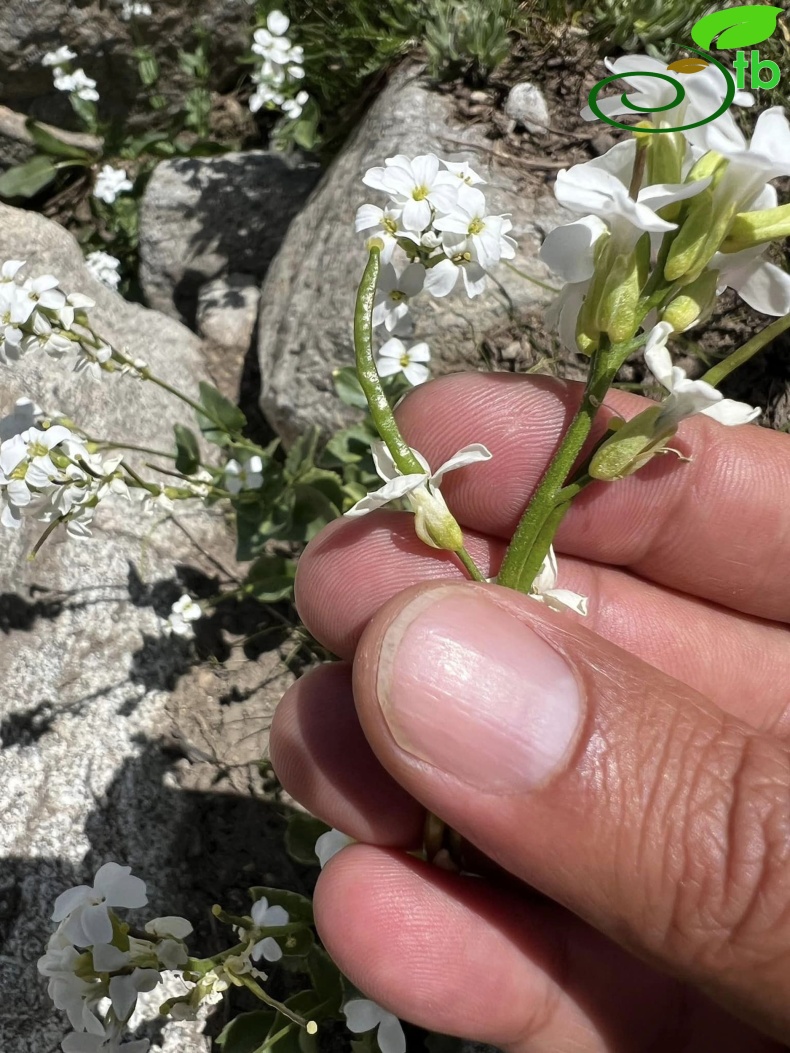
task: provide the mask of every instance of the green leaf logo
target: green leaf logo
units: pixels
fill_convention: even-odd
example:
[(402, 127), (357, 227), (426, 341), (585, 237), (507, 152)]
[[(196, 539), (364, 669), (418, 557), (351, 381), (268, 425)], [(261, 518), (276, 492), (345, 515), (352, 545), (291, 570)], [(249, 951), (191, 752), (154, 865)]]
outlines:
[(770, 37), (775, 31), (778, 17), (782, 11), (781, 7), (757, 5), (742, 5), (711, 13), (698, 20), (690, 32), (694, 42), (703, 49), (708, 50), (712, 46), (714, 39), (718, 38), (716, 45), (718, 49), (746, 48), (761, 43)]

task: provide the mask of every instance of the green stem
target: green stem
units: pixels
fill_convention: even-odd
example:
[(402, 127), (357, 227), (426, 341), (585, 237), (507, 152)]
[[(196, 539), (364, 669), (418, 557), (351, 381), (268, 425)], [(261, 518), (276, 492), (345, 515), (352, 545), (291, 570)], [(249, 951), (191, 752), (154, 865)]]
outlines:
[(462, 548), (455, 553), (467, 571), (472, 580), (481, 582), (486, 580), (465, 548)]
[(357, 375), (367, 401), (371, 416), (379, 434), (386, 445), (400, 473), (404, 475), (424, 474), (425, 470), (416, 458), (397, 427), (391, 406), (383, 389), (373, 355), (373, 328), (372, 315), (380, 268), (380, 249), (374, 246), (369, 249), (369, 257), (360, 284), (357, 296), (354, 320), (354, 339)]
[(294, 1012), (288, 1007), (281, 1002), (275, 999), (269, 995), (257, 984), (253, 978), (244, 974), (234, 974), (238, 980), (246, 986), (257, 998), (276, 1010), (295, 1024), (303, 1028), (307, 1028), (310, 1022)]
[(558, 295), (561, 290), (553, 286), (543, 282), (526, 273), (515, 266), (507, 260), (502, 260), (505, 266), (523, 279), (545, 290)]
[(716, 388), (727, 376), (746, 362), (779, 335), (790, 328), (790, 314), (787, 314), (769, 325), (740, 348), (706, 372), (701, 379)]
[[(546, 525), (557, 509), (558, 496), (591, 430), (594, 419), (622, 360), (622, 348), (617, 345), (610, 349), (603, 347), (593, 354), (590, 371), (581, 403), (521, 520), (508, 549), (497, 580), (498, 584), (524, 592), (528, 592), (545, 556), (551, 536), (546, 543)], [(539, 550), (545, 546), (545, 550), (538, 561)]]

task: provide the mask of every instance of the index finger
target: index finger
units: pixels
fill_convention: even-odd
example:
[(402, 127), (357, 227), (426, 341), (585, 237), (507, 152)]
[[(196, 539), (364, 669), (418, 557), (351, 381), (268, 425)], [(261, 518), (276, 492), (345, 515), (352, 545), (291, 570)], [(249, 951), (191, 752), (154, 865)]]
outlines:
[[(594, 483), (575, 500), (557, 535), (558, 551), (598, 562), (622, 566), (647, 579), (752, 615), (790, 622), (790, 437), (751, 425), (727, 427), (700, 415), (682, 423), (674, 443), (691, 459), (687, 464), (670, 455), (656, 458), (637, 473), (614, 483)], [(509, 540), (580, 400), (582, 385), (544, 377), (471, 373), (447, 376), (414, 389), (399, 407), (396, 415), (407, 441), (436, 467), (467, 443), (484, 443), (493, 453), (492, 461), (445, 475), (442, 491), (462, 526)], [(644, 398), (614, 390), (606, 398), (606, 407), (629, 418), (652, 402)]]

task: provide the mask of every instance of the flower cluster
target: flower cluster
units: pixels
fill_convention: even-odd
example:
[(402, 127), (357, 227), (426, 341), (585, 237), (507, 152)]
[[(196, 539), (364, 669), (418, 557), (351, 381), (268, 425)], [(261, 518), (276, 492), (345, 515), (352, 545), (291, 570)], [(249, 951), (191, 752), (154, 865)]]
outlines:
[(192, 623), (200, 619), (204, 613), (202, 609), (188, 594), (184, 594), (172, 605), (171, 612), (166, 622), (165, 628), (168, 633), (187, 638), (193, 635)]
[(68, 354), (75, 355), (75, 369), (87, 371), (97, 379), (111, 357), (111, 349), (90, 332), (86, 311), (94, 306), (94, 301), (79, 293), (65, 295), (56, 276), (46, 274), (32, 279), (22, 279), (20, 274), (25, 261), (7, 260), (0, 267), (0, 361), (13, 362), (29, 352), (43, 352), (56, 359)]
[[(631, 139), (616, 144), (603, 156), (559, 172), (554, 190), (557, 201), (580, 217), (550, 232), (541, 249), (541, 259), (567, 282), (546, 315), (567, 348), (592, 355), (602, 345), (624, 345), (643, 329), (646, 365), (668, 393), (651, 432), (672, 434), (682, 419), (701, 412), (727, 425), (746, 423), (758, 416), (758, 409), (725, 399), (708, 383), (690, 380), (672, 362), (666, 343), (670, 335), (690, 329), (710, 316), (717, 296), (730, 286), (757, 312), (777, 316), (790, 313), (790, 275), (764, 257), (771, 242), (790, 235), (788, 206), (777, 207), (777, 193), (770, 180), (790, 174), (790, 125), (780, 106), (759, 115), (751, 141), (747, 142), (730, 111), (692, 130), (681, 127), (715, 111), (727, 92), (724, 74), (713, 65), (697, 76), (660, 69), (662, 76), (633, 77), (625, 83), (637, 90), (628, 100), (652, 116), (665, 134), (641, 134), (638, 124)], [(613, 73), (659, 72), (657, 62), (644, 56), (627, 56), (609, 65)], [(617, 97), (598, 104), (607, 115), (631, 112)], [(672, 80), (681, 80), (686, 93), (682, 105), (664, 110), (675, 95)], [(752, 96), (742, 91), (735, 95), (736, 105), (752, 105)], [(582, 114), (589, 120), (596, 116), (589, 107)]]
[(125, 21), (130, 21), (135, 18), (148, 17), (152, 16), (152, 9), (150, 4), (141, 0), (122, 0), (122, 4), (120, 14), (121, 19)]
[(130, 868), (110, 861), (98, 869), (92, 885), (82, 885), (65, 891), (57, 898), (52, 918), (58, 927), (49, 940), (46, 953), (38, 960), (38, 972), (48, 979), (48, 992), (56, 1007), (67, 1015), (74, 1032), (66, 1036), (62, 1043), (63, 1053), (113, 1053), (147, 1053), (148, 1040), (142, 1039), (122, 1044), (123, 1034), (141, 993), (153, 991), (161, 981), (163, 970), (182, 970), (190, 959), (184, 940), (192, 933), (192, 924), (179, 916), (156, 918), (146, 924), (143, 933), (134, 933), (112, 908), (139, 909), (148, 903), (145, 882), (131, 874)]
[(66, 92), (83, 101), (96, 102), (100, 99), (96, 88), (96, 81), (89, 77), (81, 67), (73, 68), (73, 61), (77, 56), (71, 49), (64, 45), (52, 52), (46, 53), (42, 60), (42, 65), (53, 68), (53, 84), (57, 90)]
[(97, 174), (93, 190), (93, 195), (107, 204), (113, 204), (118, 194), (132, 191), (134, 184), (127, 176), (126, 169), (116, 169), (106, 163)]
[[(356, 229), (379, 239), (382, 245), (382, 269), (379, 309), (373, 321), (392, 332), (407, 315), (409, 300), (423, 289), (435, 297), (446, 297), (455, 287), (460, 275), (468, 296), (473, 297), (483, 292), (487, 272), (501, 260), (514, 258), (516, 245), (509, 235), (512, 225), (508, 216), (488, 214), (485, 196), (478, 186), (485, 181), (465, 162), (444, 161), (431, 153), (410, 158), (400, 154), (386, 159), (384, 166), (369, 169), (362, 178), (365, 185), (385, 193), (388, 200), (383, 208), (372, 204), (361, 205), (356, 214)], [(404, 264), (391, 262), (398, 247), (406, 257)]]
[(100, 250), (96, 250), (86, 255), (86, 264), (91, 274), (104, 285), (114, 290), (118, 288), (121, 279), (120, 270), (120, 261), (112, 255)]
[(280, 109), (288, 118), (295, 119), (300, 117), (309, 99), (308, 93), (298, 87), (306, 74), (303, 66), (304, 54), (303, 47), (294, 45), (286, 34), (291, 20), (283, 13), (276, 10), (269, 13), (265, 26), (255, 30), (251, 50), (258, 60), (252, 79), (256, 86), (255, 90), (249, 101), (249, 108), (254, 113), (264, 107)]

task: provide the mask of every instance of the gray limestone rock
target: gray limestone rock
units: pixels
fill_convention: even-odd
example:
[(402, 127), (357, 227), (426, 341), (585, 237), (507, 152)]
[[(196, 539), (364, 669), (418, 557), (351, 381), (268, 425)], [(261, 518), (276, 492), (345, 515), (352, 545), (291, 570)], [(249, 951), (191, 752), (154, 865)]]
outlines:
[(194, 322), (198, 290), (206, 282), (228, 271), (248, 273), (262, 279), (292, 220), (314, 186), (319, 174), (317, 165), (296, 155), (251, 151), (201, 159), (185, 158), (164, 162), (155, 169), (143, 198), (140, 220), (140, 278), (149, 305), (162, 312)]
[(243, 354), (249, 349), (257, 319), (260, 296), (259, 284), (254, 275), (231, 273), (208, 282), (199, 289), (197, 311), (197, 325), (200, 335), (218, 345)]
[(506, 116), (510, 118), (513, 127), (523, 127), (529, 132), (536, 134), (545, 133), (546, 128), (550, 121), (549, 112), (545, 97), (539, 87), (529, 82), (521, 82), (514, 85), (510, 90), (504, 108)]
[[(166, 708), (172, 687), (189, 674), (192, 659), (188, 646), (161, 633), (161, 618), (203, 564), (202, 553), (226, 544), (222, 518), (200, 507), (183, 512), (192, 541), (174, 522), (133, 514), (123, 499), (109, 499), (96, 514), (93, 539), (78, 542), (56, 532), (31, 563), (26, 558), (42, 527), (36, 522), (17, 532), (3, 529), (0, 574), (0, 920), (0, 1049), (21, 1053), (53, 1051), (68, 1028), (48, 1000), (35, 966), (50, 929), (51, 904), (62, 889), (91, 879), (95, 869), (109, 858), (127, 864), (149, 881), (152, 907), (160, 913), (195, 910), (180, 894), (190, 878), (189, 846), (194, 838), (194, 801), (165, 787), (170, 765), (159, 744), (169, 722)], [(194, 393), (202, 372), (199, 340), (177, 322), (127, 302), (89, 277), (78, 244), (61, 227), (33, 213), (0, 206), (0, 258), (28, 259), (27, 274), (56, 273), (67, 291), (83, 291), (97, 301), (91, 317), (99, 330), (130, 355), (143, 357), (164, 376)], [(97, 436), (168, 449), (174, 421), (188, 417), (164, 391), (127, 377), (107, 376), (97, 383), (42, 355), (30, 354), (13, 366), (0, 366), (0, 415), (6, 415), (20, 395), (33, 398), (40, 406), (65, 412)], [(174, 1053), (205, 1053), (209, 1045), (193, 1023), (153, 1028), (154, 1049)]]
[[(432, 91), (413, 64), (406, 64), (396, 71), (291, 227), (262, 287), (259, 333), (259, 353), (262, 381), (261, 407), (273, 427), (289, 443), (314, 422), (328, 432), (350, 421), (350, 414), (333, 393), (331, 370), (353, 362), (352, 321), (356, 289), (366, 261), (365, 238), (354, 231), (354, 212), (362, 202), (384, 203), (384, 195), (366, 188), (360, 181), (366, 170), (398, 152), (414, 156), (431, 151), (451, 161), (467, 160), (488, 182), (484, 189), (490, 213), (510, 213), (520, 250), (514, 263), (529, 274), (545, 281), (547, 272), (536, 256), (543, 233), (567, 218), (545, 186), (536, 184), (529, 171), (499, 161), (482, 124), (466, 124), (456, 117), (452, 97)], [(484, 295), (469, 301), (458, 289), (446, 299), (434, 299), (425, 293), (413, 302), (413, 339), (429, 341), (433, 356), (432, 365), (435, 373), (480, 367), (486, 335), (518, 320), (522, 313), (546, 302), (550, 294), (500, 264)]]

